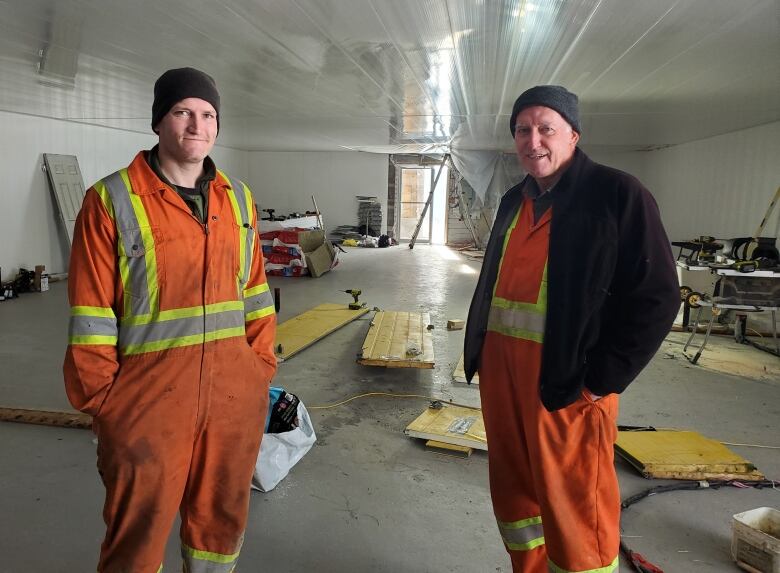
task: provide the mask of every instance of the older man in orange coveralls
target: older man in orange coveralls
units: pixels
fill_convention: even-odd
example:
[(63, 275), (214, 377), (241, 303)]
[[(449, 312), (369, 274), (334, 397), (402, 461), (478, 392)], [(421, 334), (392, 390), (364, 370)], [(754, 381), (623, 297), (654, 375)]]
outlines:
[(619, 392), (625, 389), (652, 357), (670, 328), (680, 303), (672, 251), (652, 196), (633, 176), (593, 162), (577, 147), (580, 131), (577, 97), (561, 86), (537, 86), (524, 92), (514, 104), (510, 125), (518, 157), (528, 176), (502, 198), (488, 245), (478, 285), (469, 312), (463, 363), (469, 380), (478, 369), (489, 452), (490, 486), (496, 520), (516, 573), (610, 573), (618, 569), (620, 499), (613, 458)]
[(128, 167), (106, 177), (88, 189), (76, 223), (69, 274), (70, 328), (64, 371), (67, 394), (73, 406), (95, 417), (93, 427), (98, 437), (98, 468), (107, 492), (103, 514), (107, 527), (97, 571), (115, 573), (153, 573), (161, 571), (166, 541), (177, 511), (181, 514), (181, 547), (185, 572), (233, 572), (241, 548), (248, 513), (250, 485), (268, 406), (268, 385), (277, 368), (274, 355), (275, 312), (263, 268), (254, 203), (248, 186), (218, 170), (209, 156), (219, 129), (219, 94), (212, 78), (199, 70), (185, 68), (166, 71), (155, 83), (152, 125), (160, 143), (149, 151), (141, 151)]

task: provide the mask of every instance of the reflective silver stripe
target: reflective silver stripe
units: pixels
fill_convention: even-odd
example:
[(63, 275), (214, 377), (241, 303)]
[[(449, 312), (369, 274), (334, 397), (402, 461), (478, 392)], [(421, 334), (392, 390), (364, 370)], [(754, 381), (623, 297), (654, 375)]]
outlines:
[(176, 339), (189, 336), (200, 335), (225, 329), (244, 326), (244, 313), (240, 310), (229, 310), (209, 314), (182, 318), (178, 318), (145, 324), (122, 324), (119, 335), (119, 347), (125, 347), (131, 345), (137, 345), (164, 340)]
[(248, 281), (251, 267), (254, 231), (251, 225), (251, 220), (250, 211), (243, 183), (226, 175), (233, 191), (234, 196), (238, 205), (242, 220), (236, 223), (244, 229), (245, 239), (245, 264), (242, 272), (241, 283), (245, 285)]
[(114, 210), (116, 226), (122, 243), (128, 266), (130, 287), (130, 308), (133, 315), (149, 314), (150, 310), (150, 298), (148, 288), (146, 262), (144, 255), (148, 248), (153, 249), (155, 244), (146, 245), (137, 217), (132, 205), (130, 195), (131, 191), (122, 179), (121, 172), (116, 172), (106, 177), (103, 181), (110, 195)]
[(274, 301), (272, 293), (268, 290), (257, 295), (245, 298), (244, 301), (244, 314), (247, 315), (255, 311), (260, 310), (274, 306)]
[(232, 573), (236, 566), (236, 562), (224, 563), (216, 563), (208, 561), (204, 561), (193, 559), (187, 560), (185, 557), (185, 569), (186, 573)]
[[(528, 525), (520, 528), (510, 528), (504, 527), (499, 522), (499, 526), (504, 541), (513, 549), (529, 550), (543, 543), (543, 528), (541, 523)], [(533, 543), (541, 539), (542, 543)]]
[(544, 334), (546, 317), (545, 314), (526, 311), (524, 310), (503, 308), (492, 305), (489, 312), (488, 323), (488, 329), (501, 328), (515, 330), (521, 330), (542, 335)]
[(80, 336), (92, 336), (96, 335), (111, 336), (117, 337), (118, 330), (116, 318), (100, 317), (78, 315), (70, 317), (69, 326), (69, 337)]

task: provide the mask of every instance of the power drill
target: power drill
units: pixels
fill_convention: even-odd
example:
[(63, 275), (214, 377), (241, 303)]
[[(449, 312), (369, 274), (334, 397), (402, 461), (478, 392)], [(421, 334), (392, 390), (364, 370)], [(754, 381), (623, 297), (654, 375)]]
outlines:
[(359, 303), (359, 295), (363, 292), (358, 289), (350, 289), (342, 291), (353, 296), (354, 302), (349, 304), (349, 309), (354, 310), (359, 310), (364, 307), (365, 307), (365, 303)]

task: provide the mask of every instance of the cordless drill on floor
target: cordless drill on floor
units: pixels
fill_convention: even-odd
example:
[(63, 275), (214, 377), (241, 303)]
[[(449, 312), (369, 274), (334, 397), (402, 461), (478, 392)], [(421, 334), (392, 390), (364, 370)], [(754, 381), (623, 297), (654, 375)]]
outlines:
[(342, 292), (352, 295), (354, 302), (349, 304), (349, 309), (354, 310), (359, 310), (365, 307), (365, 303), (359, 303), (359, 295), (363, 292), (358, 289), (349, 289)]

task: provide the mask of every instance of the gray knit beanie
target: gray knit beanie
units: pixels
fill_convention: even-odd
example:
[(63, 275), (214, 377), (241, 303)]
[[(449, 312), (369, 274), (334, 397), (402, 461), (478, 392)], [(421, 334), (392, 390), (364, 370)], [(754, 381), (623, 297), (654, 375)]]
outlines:
[(219, 128), (220, 97), (215, 82), (211, 76), (199, 70), (188, 67), (168, 70), (159, 77), (154, 86), (154, 100), (152, 108), (152, 129), (156, 132), (156, 127), (175, 103), (187, 98), (199, 98), (211, 104), (217, 113), (217, 128)]
[(533, 106), (544, 106), (556, 111), (566, 120), (577, 133), (581, 133), (579, 122), (578, 97), (562, 86), (552, 85), (544, 85), (531, 88), (521, 94), (515, 101), (510, 119), (510, 132), (514, 138), (515, 132), (515, 124), (517, 115), (525, 108)]

